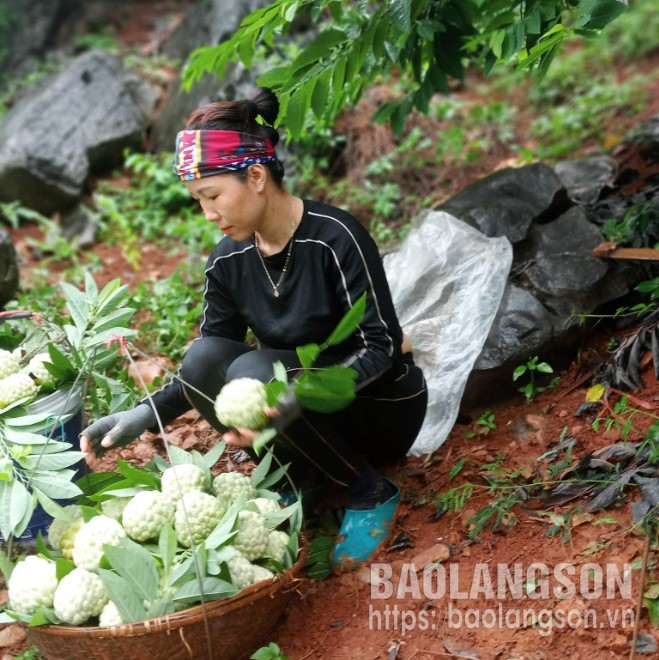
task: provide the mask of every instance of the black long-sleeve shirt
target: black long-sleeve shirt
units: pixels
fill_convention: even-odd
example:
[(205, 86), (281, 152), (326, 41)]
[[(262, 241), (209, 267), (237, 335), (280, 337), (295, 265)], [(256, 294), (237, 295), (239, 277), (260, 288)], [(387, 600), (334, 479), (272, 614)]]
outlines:
[[(280, 296), (276, 298), (253, 240), (236, 241), (227, 236), (218, 243), (207, 261), (203, 316), (200, 328), (201, 336), (217, 336), (244, 341), (248, 326), (263, 347), (294, 350), (298, 346), (313, 342), (320, 344), (327, 338), (348, 310), (366, 290), (367, 294), (365, 315), (357, 330), (343, 343), (324, 352), (338, 363), (353, 367), (358, 373), (357, 384), (362, 386), (384, 374), (400, 354), (402, 334), (377, 246), (362, 224), (347, 212), (324, 203), (304, 200), (304, 213), (294, 235), (288, 268), (278, 287)], [(158, 411), (164, 420), (170, 421), (190, 407), (176, 376), (162, 389), (152, 395)], [(278, 283), (289, 246), (281, 252), (264, 259), (273, 281)]]

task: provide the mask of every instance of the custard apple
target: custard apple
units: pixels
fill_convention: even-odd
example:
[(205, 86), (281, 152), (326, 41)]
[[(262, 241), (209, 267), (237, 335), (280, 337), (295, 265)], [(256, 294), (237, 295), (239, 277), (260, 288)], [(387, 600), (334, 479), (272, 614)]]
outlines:
[(20, 371), (20, 364), (18, 356), (9, 351), (0, 348), (0, 379), (3, 379), (10, 375)]
[(180, 499), (182, 495), (191, 491), (208, 491), (210, 484), (210, 474), (197, 465), (191, 464), (182, 464), (168, 467), (163, 473), (161, 479), (161, 490), (172, 502), (176, 503)]
[(132, 498), (123, 511), (122, 524), (129, 537), (139, 542), (158, 537), (162, 528), (166, 525), (174, 522), (175, 507), (172, 501), (165, 495), (159, 491), (143, 491), (138, 493)]
[(225, 497), (232, 503), (243, 493), (248, 500), (256, 497), (256, 490), (249, 477), (239, 472), (228, 472), (219, 474), (213, 479), (212, 488), (214, 493)]
[(177, 538), (183, 546), (190, 547), (199, 543), (205, 539), (216, 526), (228, 509), (228, 502), (223, 498), (214, 496), (197, 490), (193, 490), (184, 494), (177, 504), (175, 513), (174, 526)]
[(257, 565), (253, 565), (253, 576), (252, 585), (262, 581), (267, 580), (272, 580), (275, 575), (272, 571), (264, 567)]
[(16, 401), (26, 398), (31, 399), (37, 395), (38, 388), (33, 379), (27, 374), (20, 372), (10, 374), (0, 381), (0, 407), (5, 407)]
[(71, 559), (75, 538), (78, 532), (84, 523), (81, 508), (77, 505), (68, 505), (63, 509), (72, 516), (68, 519), (57, 518), (53, 520), (48, 529), (48, 540), (52, 548), (56, 550), (60, 550), (64, 558)]
[(234, 538), (233, 544), (236, 549), (240, 551), (251, 561), (263, 556), (267, 547), (269, 531), (261, 514), (250, 511), (239, 511), (238, 518), (238, 522), (237, 533)]
[(99, 626), (104, 627), (118, 626), (124, 624), (117, 607), (113, 601), (109, 600), (103, 608), (99, 616)]
[(61, 579), (55, 591), (53, 604), (55, 613), (62, 621), (71, 625), (77, 626), (100, 614), (108, 600), (101, 579), (98, 575), (83, 568), (76, 568)]
[(44, 362), (52, 362), (49, 353), (41, 353), (34, 356), (29, 362), (25, 369), (25, 373), (31, 374), (39, 385), (53, 385), (53, 376), (44, 365)]
[(277, 501), (270, 499), (262, 497), (258, 497), (249, 501), (254, 504), (255, 504), (261, 514), (271, 513), (282, 510)]
[(40, 607), (51, 607), (58, 583), (55, 563), (44, 558), (32, 555), (17, 563), (8, 582), (8, 595), (11, 607), (16, 612), (26, 615), (32, 615)]
[(266, 549), (263, 556), (271, 558), (280, 563), (284, 560), (290, 536), (285, 532), (277, 530), (274, 530), (269, 532)]
[(104, 516), (117, 520), (123, 515), (123, 512), (131, 498), (129, 497), (116, 497), (101, 502), (101, 510)]
[(72, 552), (72, 558), (76, 567), (83, 568), (89, 571), (96, 571), (103, 555), (103, 545), (107, 544), (116, 546), (120, 545), (120, 539), (126, 537), (126, 531), (118, 521), (103, 515), (99, 515), (84, 523), (76, 535)]
[(232, 584), (240, 591), (254, 582), (254, 565), (240, 552), (236, 550), (235, 554), (227, 563), (231, 577)]
[(235, 379), (223, 386), (215, 401), (214, 407), (215, 413), (220, 423), (229, 428), (247, 428), (255, 430), (259, 430), (265, 427), (269, 420), (263, 410), (266, 405), (266, 389), (264, 383), (256, 379), (244, 377)]

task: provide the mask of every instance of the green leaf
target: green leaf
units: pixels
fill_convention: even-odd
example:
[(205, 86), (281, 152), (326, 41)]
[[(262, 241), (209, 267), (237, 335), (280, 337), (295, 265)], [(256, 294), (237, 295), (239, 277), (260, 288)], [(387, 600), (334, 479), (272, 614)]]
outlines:
[(67, 309), (79, 333), (82, 333), (87, 327), (90, 314), (90, 310), (86, 294), (80, 291), (66, 282), (61, 282), (60, 285), (67, 303)]
[(366, 300), (367, 294), (365, 291), (344, 316), (327, 339), (325, 343), (329, 346), (334, 346), (343, 342), (351, 336), (358, 327), (364, 316), (366, 307)]
[(64, 507), (63, 507), (49, 497), (38, 488), (34, 486), (33, 490), (39, 503), (47, 514), (55, 518), (65, 519), (69, 513), (64, 511)]
[(410, 32), (412, 26), (411, 21), (411, 0), (392, 0), (388, 3), (390, 6), (392, 24), (401, 32), (406, 33)]
[(190, 464), (194, 462), (190, 453), (172, 444), (168, 444), (168, 454), (170, 459), (171, 465)]
[(99, 568), (98, 573), (108, 597), (114, 602), (118, 610), (122, 620), (127, 623), (146, 620), (146, 609), (143, 603), (143, 599), (139, 593), (133, 590), (133, 586), (128, 580), (109, 570), (105, 569)]
[(285, 475), (291, 463), (281, 466), (266, 476), (259, 484), (259, 489), (267, 489), (271, 488), (274, 484), (278, 483)]
[(298, 499), (294, 503), (283, 509), (265, 514), (266, 523), (269, 529), (272, 530), (276, 529), (280, 525), (294, 515), (299, 510), (301, 511), (302, 504)]
[(32, 465), (27, 469), (37, 468), (41, 470), (58, 470), (69, 467), (78, 463), (86, 457), (85, 452), (77, 451), (67, 451), (62, 453), (48, 454), (32, 454), (28, 457)]
[(526, 25), (526, 30), (527, 34), (533, 34), (533, 35), (541, 33), (541, 17), (539, 12), (536, 7), (529, 15), (525, 17), (524, 21)]
[(40, 529), (37, 534), (36, 545), (37, 552), (42, 555), (48, 559), (54, 559), (52, 554), (50, 550), (47, 546), (42, 533)]
[(157, 570), (151, 555), (143, 546), (127, 538), (121, 538), (121, 546), (104, 545), (104, 554), (112, 568), (129, 584), (131, 589), (143, 599), (150, 601), (155, 600), (158, 591), (159, 579)]
[(286, 117), (286, 126), (292, 137), (297, 138), (301, 135), (305, 122), (307, 110), (309, 109), (310, 101), (309, 86), (305, 85), (298, 88), (290, 97)]
[(12, 536), (20, 536), (25, 529), (34, 510), (34, 504), (32, 498), (22, 482), (15, 479), (10, 482), (0, 482), (0, 532), (5, 540)]
[(226, 448), (226, 442), (223, 440), (221, 440), (203, 456), (204, 467), (209, 470), (216, 464), (223, 454)]
[(56, 575), (58, 582), (67, 575), (75, 569), (75, 565), (72, 560), (61, 557), (55, 560), (56, 570)]
[(0, 571), (4, 578), (5, 584), (9, 583), (8, 582), (14, 567), (14, 563), (10, 559), (3, 547), (0, 547)]
[(311, 107), (317, 118), (322, 118), (329, 104), (329, 92), (332, 73), (332, 69), (328, 67), (318, 76), (311, 96)]
[(275, 380), (276, 380), (282, 383), (287, 384), (288, 380), (288, 375), (287, 371), (285, 367), (281, 361), (277, 361), (273, 363), (273, 372)]
[(308, 64), (317, 62), (323, 58), (333, 47), (348, 41), (346, 33), (342, 30), (334, 28), (330, 28), (323, 31), (315, 37), (311, 44), (300, 53), (290, 65), (290, 70), (294, 72), (300, 69)]
[(244, 505), (245, 496), (240, 496), (234, 501), (218, 524), (211, 532), (205, 540), (203, 546), (204, 550), (215, 550), (221, 547), (227, 543), (234, 537), (237, 532), (234, 528), (238, 514)]
[[(111, 328), (117, 330), (126, 330), (122, 326), (129, 321), (134, 314), (136, 310), (131, 308), (122, 308), (114, 310), (106, 316), (101, 318), (92, 326), (91, 330), (96, 333), (102, 332)], [(124, 333), (118, 332), (116, 334), (122, 334)]]
[(126, 480), (136, 485), (143, 485), (153, 490), (160, 490), (160, 479), (153, 473), (143, 469), (135, 467), (123, 460), (119, 459), (116, 463), (120, 473), (126, 478)]
[(329, 413), (336, 412), (348, 406), (355, 398), (355, 384), (358, 373), (352, 369), (336, 365), (306, 373), (298, 380), (295, 389), (295, 396), (303, 407), (316, 412)]
[(276, 89), (280, 87), (288, 80), (290, 73), (288, 66), (283, 66), (279, 67), (273, 67), (257, 78), (257, 84), (262, 87), (273, 89)]
[(616, 0), (581, 0), (577, 7), (579, 15), (573, 26), (576, 29), (582, 28), (592, 30), (601, 30), (612, 21), (627, 10), (627, 5)]
[(29, 621), (29, 627), (34, 627), (42, 625), (53, 624), (58, 625), (63, 622), (55, 615), (53, 608), (40, 607), (35, 612), (31, 619)]
[(527, 369), (526, 365), (520, 365), (514, 370), (512, 379), (515, 381), (523, 375), (527, 370)]
[(345, 79), (346, 61), (346, 57), (341, 57), (335, 61), (332, 76), (332, 87), (333, 95), (336, 99), (341, 95), (344, 85)]
[(168, 571), (170, 566), (173, 564), (177, 549), (177, 538), (174, 530), (172, 526), (168, 524), (161, 529), (158, 545), (160, 557), (166, 572)]
[(298, 346), (296, 349), (297, 356), (303, 368), (308, 369), (312, 367), (321, 351), (320, 345), (312, 343), (302, 346)]
[[(50, 343), (48, 346), (48, 352), (50, 360), (55, 372), (53, 375), (63, 380), (70, 376), (74, 377), (77, 373), (77, 371), (67, 356), (54, 344)], [(49, 367), (49, 372), (53, 372)]]
[(272, 464), (273, 456), (269, 450), (259, 462), (257, 466), (250, 476), (250, 479), (253, 485), (258, 489), (261, 483), (268, 473)]
[(106, 314), (122, 304), (125, 300), (129, 291), (128, 285), (122, 285), (119, 279), (114, 279), (105, 286), (99, 295), (96, 303), (97, 314), (101, 315)]
[(62, 470), (60, 474), (37, 471), (32, 477), (32, 486), (40, 490), (49, 497), (56, 500), (74, 498), (81, 494), (80, 489), (63, 475), (70, 471)]
[(265, 384), (266, 392), (266, 402), (268, 406), (275, 407), (279, 401), (280, 397), (285, 393), (288, 387), (286, 383), (275, 379)]
[(96, 304), (98, 300), (98, 289), (96, 284), (90, 272), (87, 269), (85, 272), (85, 292), (89, 300)]
[(0, 460), (0, 481), (8, 482), (12, 480), (14, 475), (14, 464), (11, 458), (4, 458)]
[(116, 472), (100, 472), (96, 473), (90, 473), (78, 479), (75, 483), (85, 495), (92, 495), (103, 490), (120, 481), (122, 481), (122, 478), (120, 474)]
[(238, 589), (231, 583), (214, 577), (205, 577), (200, 581), (195, 578), (184, 584), (177, 590), (173, 597), (174, 601), (194, 602), (219, 599), (224, 598), (228, 598), (238, 593)]
[(536, 370), (540, 372), (547, 373), (553, 373), (553, 368), (548, 364), (544, 362), (540, 362), (536, 367)]

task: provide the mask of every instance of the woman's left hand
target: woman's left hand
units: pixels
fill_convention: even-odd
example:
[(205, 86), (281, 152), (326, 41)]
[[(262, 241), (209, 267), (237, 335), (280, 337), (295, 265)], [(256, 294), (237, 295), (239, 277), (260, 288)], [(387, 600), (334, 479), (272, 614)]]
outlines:
[[(231, 429), (223, 434), (223, 438), (228, 445), (240, 447), (248, 447), (252, 446), (255, 439), (261, 431), (245, 428), (238, 428), (236, 429)], [(273, 407), (265, 407), (264, 411), (267, 416), (273, 418), (279, 416), (279, 411)]]

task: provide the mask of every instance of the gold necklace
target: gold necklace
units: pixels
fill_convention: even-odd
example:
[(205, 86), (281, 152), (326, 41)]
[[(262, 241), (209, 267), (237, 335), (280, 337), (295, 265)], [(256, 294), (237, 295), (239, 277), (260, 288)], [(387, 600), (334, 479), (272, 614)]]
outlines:
[[(257, 232), (254, 232), (254, 241), (256, 250), (266, 275), (272, 287), (274, 297), (278, 298), (280, 295), (279, 288), (288, 268), (292, 251), (293, 241), (296, 225), (295, 219), (292, 220), (291, 227), (291, 237), (288, 244), (288, 248), (283, 268), (278, 280), (275, 284), (268, 270), (262, 254), (259, 248), (258, 241), (258, 236)], [(292, 213), (295, 214), (295, 198), (292, 203)]]

